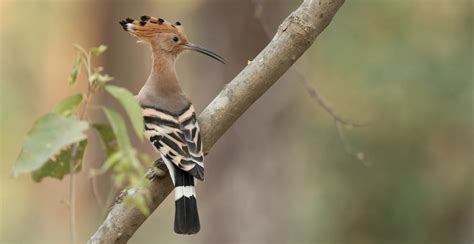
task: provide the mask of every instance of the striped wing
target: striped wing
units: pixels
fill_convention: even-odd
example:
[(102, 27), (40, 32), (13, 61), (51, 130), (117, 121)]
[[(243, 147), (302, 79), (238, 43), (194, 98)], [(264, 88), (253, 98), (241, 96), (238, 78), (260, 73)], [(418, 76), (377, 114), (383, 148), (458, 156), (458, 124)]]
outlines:
[(170, 162), (180, 169), (188, 172), (198, 179), (203, 180), (204, 174), (204, 170), (202, 144), (199, 127), (193, 106), (191, 105), (179, 113), (175, 114), (155, 108), (149, 107), (144, 107), (145, 135), (159, 152), (165, 163)]

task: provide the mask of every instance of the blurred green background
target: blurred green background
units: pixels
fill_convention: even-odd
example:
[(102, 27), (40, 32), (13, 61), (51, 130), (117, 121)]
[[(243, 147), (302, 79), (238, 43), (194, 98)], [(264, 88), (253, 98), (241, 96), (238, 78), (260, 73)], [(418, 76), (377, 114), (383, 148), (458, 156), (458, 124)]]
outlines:
[[(177, 236), (173, 232), (174, 205), (170, 198), (149, 218), (129, 243), (473, 243), (473, 158), (473, 1), (455, 0), (360, 0), (346, 2), (328, 27), (294, 67), (242, 116), (215, 146), (207, 158), (206, 182), (197, 186), (202, 229), (196, 236)], [(36, 118), (49, 110), (63, 97), (85, 88), (82, 84), (72, 90), (66, 83), (75, 55), (72, 43), (88, 47), (106, 44), (110, 48), (98, 62), (116, 79), (115, 83), (137, 92), (147, 77), (150, 66), (150, 54), (147, 47), (138, 44), (120, 28), (117, 21), (128, 16), (136, 18), (145, 14), (182, 22), (190, 40), (223, 55), (229, 63), (224, 66), (198, 54), (183, 54), (178, 63), (178, 73), (184, 89), (199, 111), (266, 45), (281, 22), (302, 1), (251, 0), (231, 1), (206, 0), (120, 1), (52, 1), (0, 0), (0, 72), (1, 106), (0, 243), (66, 243), (69, 237), (67, 197), (67, 180), (47, 179), (36, 185), (29, 176), (11, 177), (11, 170), (25, 135)], [(81, 243), (86, 241), (100, 224), (107, 206), (99, 206), (93, 196), (90, 179), (84, 171), (78, 177), (78, 235)], [(369, 123), (365, 128), (344, 128), (345, 141), (341, 138), (332, 118), (308, 96), (300, 81), (302, 77), (315, 86), (340, 114), (351, 119)], [(99, 167), (102, 161), (97, 142), (91, 142), (86, 153), (86, 168)], [(103, 202), (116, 193), (106, 175), (97, 179)], [(115, 104), (111, 97), (99, 96), (93, 104)], [(366, 156), (363, 163), (347, 152), (347, 145), (352, 152), (362, 152)], [(148, 144), (137, 146), (157, 157)], [(102, 121), (103, 115), (97, 110), (92, 118)]]

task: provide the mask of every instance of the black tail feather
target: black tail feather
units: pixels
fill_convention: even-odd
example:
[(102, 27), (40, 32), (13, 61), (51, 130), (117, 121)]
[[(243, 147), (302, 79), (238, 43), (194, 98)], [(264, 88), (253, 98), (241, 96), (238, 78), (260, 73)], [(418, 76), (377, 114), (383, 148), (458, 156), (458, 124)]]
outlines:
[[(200, 225), (196, 199), (195, 195), (194, 184), (194, 179), (191, 174), (180, 169), (176, 168), (175, 173), (175, 216), (174, 231), (179, 234), (193, 234), (198, 233), (200, 229)], [(192, 192), (194, 194), (189, 194)]]
[(198, 233), (200, 229), (200, 225), (197, 207), (196, 200), (193, 195), (189, 198), (187, 197), (183, 197), (175, 201), (175, 208), (176, 206), (175, 216), (174, 231), (178, 234), (194, 234)]

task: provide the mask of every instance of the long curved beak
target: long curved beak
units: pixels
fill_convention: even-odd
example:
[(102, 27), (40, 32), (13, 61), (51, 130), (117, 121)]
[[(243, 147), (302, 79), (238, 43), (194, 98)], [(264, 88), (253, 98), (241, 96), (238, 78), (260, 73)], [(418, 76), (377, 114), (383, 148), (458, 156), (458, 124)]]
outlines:
[(190, 43), (188, 43), (184, 45), (185, 49), (187, 49), (199, 52), (208, 56), (224, 64), (225, 64), (225, 60), (219, 55), (211, 51), (197, 45)]

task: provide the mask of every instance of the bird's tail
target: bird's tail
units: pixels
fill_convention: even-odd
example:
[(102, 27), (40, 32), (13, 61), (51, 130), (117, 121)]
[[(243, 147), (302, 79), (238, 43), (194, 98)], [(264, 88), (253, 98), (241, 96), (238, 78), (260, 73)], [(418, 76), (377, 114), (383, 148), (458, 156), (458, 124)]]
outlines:
[(180, 169), (176, 168), (175, 169), (175, 216), (174, 231), (178, 234), (193, 234), (198, 233), (200, 229), (200, 225), (197, 207), (196, 195), (194, 185), (194, 180), (193, 176), (189, 173)]

